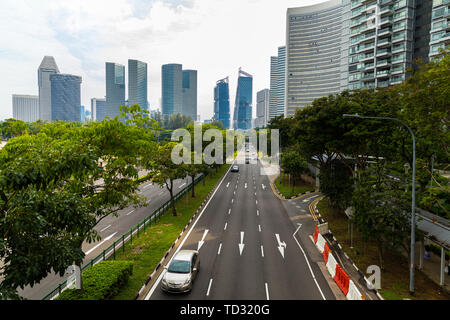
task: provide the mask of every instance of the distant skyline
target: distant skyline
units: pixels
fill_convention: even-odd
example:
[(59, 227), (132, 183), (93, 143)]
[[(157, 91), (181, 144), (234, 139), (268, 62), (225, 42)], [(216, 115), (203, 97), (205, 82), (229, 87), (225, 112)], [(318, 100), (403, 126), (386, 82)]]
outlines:
[[(130, 58), (148, 63), (148, 99), (152, 110), (160, 108), (161, 88), (161, 68), (162, 64), (177, 63), (182, 64), (183, 68), (198, 70), (198, 112), (202, 121), (213, 117), (214, 89), (217, 79), (230, 76), (230, 110), (234, 109), (238, 70), (240, 66), (254, 76), (253, 93), (256, 102), (256, 92), (270, 86), (270, 57), (276, 55), (279, 46), (285, 45), (286, 19), (287, 8), (311, 5), (323, 2), (323, 0), (176, 0), (120, 0), (112, 1), (102, 0), (78, 1), (62, 0), (30, 1), (2, 0), (0, 4), (0, 27), (3, 32), (0, 48), (0, 61), (3, 75), (0, 79), (0, 120), (12, 117), (12, 94), (38, 95), (37, 70), (44, 56), (54, 56), (61, 73), (76, 74), (83, 78), (81, 89), (81, 105), (90, 106), (90, 98), (102, 98), (106, 95), (105, 72), (105, 61), (126, 65)], [(128, 71), (124, 82), (128, 84)], [(253, 117), (257, 116), (254, 109)]]

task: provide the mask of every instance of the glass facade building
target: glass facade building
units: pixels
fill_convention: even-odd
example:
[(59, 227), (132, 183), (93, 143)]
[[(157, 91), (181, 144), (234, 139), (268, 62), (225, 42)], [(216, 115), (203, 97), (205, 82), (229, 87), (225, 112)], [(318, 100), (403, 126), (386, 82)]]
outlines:
[(161, 107), (163, 115), (170, 115), (174, 113), (182, 113), (182, 105), (183, 101), (182, 88), (182, 64), (167, 64), (162, 66), (162, 94)]
[(269, 121), (269, 110), (270, 90), (268, 89), (264, 89), (262, 90), (257, 92), (256, 99), (257, 104), (256, 105), (256, 111), (255, 128), (263, 128), (267, 126)]
[(429, 58), (431, 59), (435, 57), (439, 54), (439, 50), (447, 48), (450, 46), (450, 0), (433, 0), (432, 3), (431, 26), (430, 34), (429, 53)]
[(81, 105), (81, 92), (80, 88), (82, 80), (80, 76), (65, 74), (50, 74), (51, 90), (51, 121), (81, 121), (80, 109)]
[(91, 117), (92, 121), (102, 121), (106, 116), (106, 99), (95, 98), (91, 98)]
[(343, 28), (345, 17), (345, 0), (332, 0), (315, 5), (288, 9), (286, 23), (286, 89), (284, 109), (285, 117), (292, 116), (297, 108), (301, 108), (311, 103), (314, 99), (340, 92), (343, 85), (341, 81), (342, 74), (341, 55), (346, 46)]
[(38, 77), (39, 99), (39, 119), (44, 120), (51, 121), (52, 117), (51, 100), (51, 89), (50, 76), (54, 74), (58, 74), (59, 72), (58, 66), (56, 64), (54, 57), (50, 56), (45, 56), (42, 61), (38, 69)]
[(13, 118), (19, 120), (26, 122), (36, 122), (39, 118), (39, 96), (29, 95), (19, 95), (13, 94), (12, 97), (13, 114)]
[(191, 117), (193, 121), (197, 120), (197, 70), (183, 70), (182, 73), (182, 114)]
[(271, 119), (277, 116), (284, 114), (285, 104), (286, 62), (286, 46), (282, 46), (278, 48), (278, 55), (271, 57), (270, 80), (269, 114), (269, 118)]
[(228, 77), (217, 81), (214, 90), (214, 119), (221, 121), (225, 129), (230, 129), (230, 113), (229, 90), (229, 79)]
[(120, 117), (120, 106), (125, 105), (125, 67), (121, 64), (106, 62), (106, 112), (105, 116), (110, 116), (108, 117), (113, 118), (117, 116)]
[(128, 62), (128, 102), (130, 106), (137, 104), (144, 110), (149, 110), (147, 93), (148, 83), (148, 78), (147, 63), (142, 62), (137, 60), (133, 60), (129, 59)]
[(253, 76), (245, 72), (240, 69), (239, 74), (237, 88), (233, 118), (233, 129), (247, 130), (252, 128), (252, 104), (253, 82)]

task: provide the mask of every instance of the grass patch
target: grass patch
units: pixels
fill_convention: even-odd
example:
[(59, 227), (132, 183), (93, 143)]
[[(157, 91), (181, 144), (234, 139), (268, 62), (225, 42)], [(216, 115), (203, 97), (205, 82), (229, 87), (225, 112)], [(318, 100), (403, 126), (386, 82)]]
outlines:
[(314, 187), (302, 181), (296, 181), (296, 182), (293, 188), (292, 185), (292, 178), (289, 186), (289, 181), (287, 177), (287, 175), (281, 175), (275, 180), (275, 184), (280, 193), (286, 198), (290, 198), (294, 196), (296, 196), (301, 193), (304, 193), (308, 191), (315, 191)]
[[(403, 299), (422, 300), (446, 300), (450, 299), (450, 295), (437, 285), (418, 269), (415, 270), (415, 296), (411, 297), (409, 293), (409, 265), (408, 258), (400, 253), (393, 250), (386, 250), (383, 263), (384, 267), (381, 271), (381, 289), (379, 291), (385, 300), (399, 300)], [(364, 245), (360, 234), (353, 227), (353, 250), (350, 246), (350, 237), (348, 220), (344, 212), (340, 212), (329, 206), (329, 200), (325, 198), (317, 204), (317, 208), (338, 241), (344, 250), (363, 273), (371, 265), (379, 265), (378, 253), (376, 245), (370, 242)]]
[(127, 284), (122, 288), (118, 295), (113, 298), (115, 300), (129, 300), (133, 299), (166, 252), (171, 246), (208, 194), (228, 169), (230, 165), (226, 164), (219, 168), (217, 173), (211, 173), (206, 177), (205, 186), (201, 180), (195, 187), (195, 193), (196, 197), (192, 199), (190, 191), (188, 194), (187, 201), (185, 196), (176, 202), (176, 207), (178, 216), (174, 217), (170, 208), (157, 222), (146, 229), (145, 232), (140, 232), (139, 238), (133, 239), (132, 244), (127, 243), (124, 250), (120, 249), (116, 254), (116, 260), (133, 261), (133, 273), (130, 277)]

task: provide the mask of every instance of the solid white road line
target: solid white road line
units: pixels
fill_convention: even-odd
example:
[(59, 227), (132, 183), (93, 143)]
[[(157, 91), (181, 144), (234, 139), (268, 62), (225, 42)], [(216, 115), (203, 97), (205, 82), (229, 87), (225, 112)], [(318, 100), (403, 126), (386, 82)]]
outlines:
[(108, 225), (108, 226), (104, 228), (101, 230), (99, 231), (102, 232), (109, 228), (110, 227), (112, 226), (110, 225)]
[(206, 296), (209, 296), (212, 283), (213, 279), (211, 278), (209, 282), (208, 288), (207, 291)]
[(299, 226), (295, 232), (294, 231), (293, 237), (296, 242), (301, 250), (303, 254), (308, 266), (312, 277), (324, 301), (326, 299), (316, 279), (313, 271), (311, 267), (305, 252), (300, 244), (297, 240), (295, 236), (295, 235), (301, 227), (301, 224), (298, 224)]
[(85, 253), (86, 257), (88, 255), (96, 249), (105, 242), (109, 240), (116, 234), (118, 233), (116, 232), (107, 237), (102, 241), (98, 244), (86, 252)]

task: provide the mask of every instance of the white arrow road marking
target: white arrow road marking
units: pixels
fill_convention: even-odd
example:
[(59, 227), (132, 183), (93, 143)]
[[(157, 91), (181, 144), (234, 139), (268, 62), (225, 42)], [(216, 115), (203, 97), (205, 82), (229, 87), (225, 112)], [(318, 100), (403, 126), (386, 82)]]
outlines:
[(207, 228), (204, 232), (203, 236), (202, 237), (201, 241), (199, 241), (198, 246), (198, 248), (197, 250), (198, 252), (204, 243), (204, 240), (209, 230)]
[(230, 183), (229, 181), (226, 186), (228, 188)]
[(240, 233), (240, 244), (238, 245), (239, 247), (240, 254), (241, 256), (245, 245), (243, 243), (244, 236), (244, 232), (242, 230)]
[(266, 187), (263, 183), (262, 185), (262, 189), (265, 190)]
[(107, 237), (102, 241), (98, 244), (89, 250), (85, 253), (86, 257), (88, 255), (97, 248), (105, 242), (109, 240), (116, 234), (118, 233), (116, 232)]
[(284, 251), (286, 247), (286, 243), (285, 242), (281, 242), (279, 235), (280, 234), (275, 234), (278, 244), (278, 249), (280, 252), (283, 258), (284, 258)]

